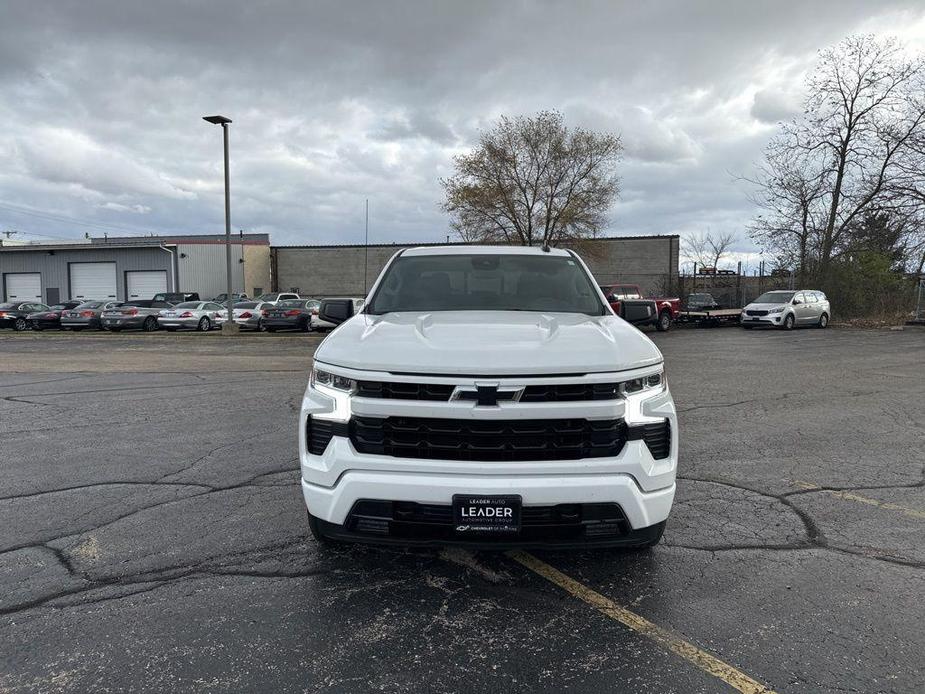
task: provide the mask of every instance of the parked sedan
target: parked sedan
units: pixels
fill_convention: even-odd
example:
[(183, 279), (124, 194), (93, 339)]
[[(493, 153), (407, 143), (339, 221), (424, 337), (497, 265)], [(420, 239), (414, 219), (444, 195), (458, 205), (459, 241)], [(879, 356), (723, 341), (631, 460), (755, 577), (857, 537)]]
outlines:
[(271, 307), (266, 310), (262, 320), (262, 324), (268, 332), (274, 332), (278, 330), (294, 330), (311, 331), (313, 316), (317, 311), (321, 302), (313, 299), (289, 299), (281, 302), (275, 306)]
[(39, 302), (10, 302), (0, 304), (0, 328), (12, 327), (15, 331), (23, 331), (29, 329), (31, 325), (28, 316), (34, 313), (48, 311), (50, 307)]
[[(264, 316), (268, 310), (273, 308), (273, 304), (253, 301), (246, 301), (235, 304), (233, 308), (233, 321), (242, 328), (251, 329), (261, 331), (265, 330), (263, 322)], [(216, 319), (217, 325), (222, 325), (227, 319), (227, 310), (222, 310)]]
[(80, 305), (82, 301), (71, 300), (63, 303), (54, 305), (45, 311), (41, 311), (29, 314), (27, 318), (33, 330), (55, 329), (60, 328), (60, 318), (63, 311), (72, 309)]
[(100, 330), (104, 329), (101, 318), (103, 312), (110, 309), (120, 306), (123, 302), (113, 301), (86, 301), (70, 310), (61, 312), (60, 325), (62, 329), (71, 329), (77, 331), (87, 328)]
[(161, 310), (173, 308), (173, 304), (164, 301), (146, 300), (135, 300), (106, 311), (102, 315), (102, 321), (105, 328), (113, 332), (118, 332), (124, 329), (139, 329), (150, 332), (159, 329), (158, 318)]
[(168, 309), (161, 310), (158, 319), (159, 325), (169, 331), (175, 331), (182, 328), (194, 329), (203, 332), (211, 330), (216, 324), (217, 317), (222, 312), (222, 307), (214, 302), (190, 301), (178, 304)]

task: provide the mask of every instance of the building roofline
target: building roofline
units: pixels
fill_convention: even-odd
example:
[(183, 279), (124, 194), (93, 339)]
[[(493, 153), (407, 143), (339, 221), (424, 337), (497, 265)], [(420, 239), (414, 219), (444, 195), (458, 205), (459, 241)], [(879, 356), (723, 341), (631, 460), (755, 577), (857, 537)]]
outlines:
[[(368, 248), (420, 248), (440, 246), (462, 246), (491, 245), (506, 246), (511, 244), (496, 243), (496, 244), (457, 242), (420, 242), (368, 244)], [(662, 239), (676, 239), (681, 237), (677, 234), (640, 235), (601, 237), (580, 239), (579, 242), (637, 240)], [(279, 245), (273, 244), (273, 248), (333, 249), (354, 248), (366, 248), (367, 244), (307, 244)], [(539, 249), (540, 246), (533, 246)]]
[(176, 244), (166, 242), (156, 241), (147, 243), (124, 244), (120, 243), (98, 244), (83, 243), (79, 244), (41, 244), (6, 246), (0, 246), (0, 252), (26, 252), (69, 251), (99, 251), (109, 249), (127, 249), (150, 248), (156, 249), (165, 247), (176, 248)]

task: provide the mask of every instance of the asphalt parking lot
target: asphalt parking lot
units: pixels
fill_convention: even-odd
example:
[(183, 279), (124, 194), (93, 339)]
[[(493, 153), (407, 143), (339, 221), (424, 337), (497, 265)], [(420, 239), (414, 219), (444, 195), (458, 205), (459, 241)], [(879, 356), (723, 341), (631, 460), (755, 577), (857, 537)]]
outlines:
[(727, 329), (650, 334), (666, 355), (669, 381), (681, 414), (681, 469), (677, 501), (662, 544), (650, 552), (496, 553), (318, 547), (309, 536), (298, 481), (295, 419), (318, 336), (0, 334), (0, 692), (170, 691), (447, 692), (567, 691), (752, 692), (921, 691), (925, 662), (925, 339), (922, 331), (803, 330), (788, 334)]

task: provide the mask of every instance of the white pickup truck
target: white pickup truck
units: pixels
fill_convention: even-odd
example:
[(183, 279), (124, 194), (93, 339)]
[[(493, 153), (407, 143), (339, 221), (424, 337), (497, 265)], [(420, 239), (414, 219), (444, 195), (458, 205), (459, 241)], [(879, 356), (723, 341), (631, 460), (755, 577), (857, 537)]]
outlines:
[(678, 453), (677, 419), (660, 352), (649, 338), (614, 314), (580, 257), (569, 251), (532, 248), (460, 246), (407, 249), (396, 254), (381, 273), (359, 314), (347, 299), (322, 302), (321, 318), (340, 325), (318, 346), (299, 421), (301, 482), (312, 534), (320, 541), (342, 540), (416, 545), (587, 547), (610, 546), (648, 547), (659, 542), (673, 501)]

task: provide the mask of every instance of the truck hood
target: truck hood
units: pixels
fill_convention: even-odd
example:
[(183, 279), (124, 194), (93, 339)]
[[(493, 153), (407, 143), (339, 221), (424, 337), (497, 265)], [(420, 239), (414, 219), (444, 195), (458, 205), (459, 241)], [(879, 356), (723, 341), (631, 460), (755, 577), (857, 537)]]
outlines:
[(428, 374), (480, 375), (572, 374), (620, 371), (662, 363), (662, 355), (649, 338), (616, 316), (588, 316), (580, 314), (497, 311), (450, 311), (426, 313), (392, 313), (381, 315), (359, 314), (341, 325), (322, 342), (314, 355), (317, 361), (332, 365), (364, 370)]

